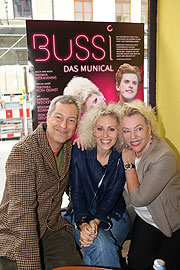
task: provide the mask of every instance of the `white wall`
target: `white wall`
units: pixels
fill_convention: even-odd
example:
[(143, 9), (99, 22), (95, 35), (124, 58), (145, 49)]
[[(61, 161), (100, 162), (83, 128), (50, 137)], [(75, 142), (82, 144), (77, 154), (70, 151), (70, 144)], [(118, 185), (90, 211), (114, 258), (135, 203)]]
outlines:
[(142, 22), (141, 21), (141, 0), (131, 0), (131, 22), (138, 23)]
[(93, 3), (93, 21), (98, 21), (107, 22), (105, 21), (114, 22), (115, 20), (115, 0), (94, 0)]
[(54, 0), (54, 19), (57, 20), (74, 20), (74, 0)]
[(41, 0), (32, 0), (33, 19), (36, 20), (51, 20), (52, 18), (52, 1), (50, 0), (46, 0), (45, 2)]
[[(6, 10), (6, 6), (4, 0), (0, 0), (0, 19), (6, 19), (7, 17)], [(12, 1), (8, 1), (7, 6), (8, 13), (8, 17), (9, 19), (13, 19), (14, 18), (13, 13), (13, 8)]]
[[(33, 19), (41, 19), (70, 20), (74, 20), (74, 0), (48, 0), (44, 1), (40, 0), (32, 0)], [(115, 21), (115, 0), (93, 0), (93, 21)], [(141, 16), (141, 0), (131, 0), (131, 18), (132, 22), (140, 22)], [(0, 19), (6, 19), (5, 5), (4, 0), (0, 0)], [(12, 1), (8, 1), (8, 19), (14, 19), (13, 8)], [(54, 7), (54, 14), (52, 10), (53, 5)]]

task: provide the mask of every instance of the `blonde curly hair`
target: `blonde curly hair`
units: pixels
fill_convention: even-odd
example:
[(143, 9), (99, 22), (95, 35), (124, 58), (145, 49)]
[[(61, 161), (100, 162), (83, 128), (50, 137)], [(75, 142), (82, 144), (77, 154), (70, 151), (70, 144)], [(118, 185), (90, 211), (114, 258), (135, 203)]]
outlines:
[[(159, 127), (155, 113), (155, 110), (149, 105), (138, 99), (137, 99), (128, 103), (124, 103), (121, 108), (121, 122), (124, 117), (129, 117), (137, 114), (141, 115), (144, 119), (147, 126), (151, 128), (151, 132), (152, 138), (159, 138), (160, 136), (160, 131)], [(122, 136), (123, 138), (123, 135)], [(125, 142), (124, 143), (125, 145)]]
[(94, 133), (94, 129), (98, 120), (103, 116), (107, 116), (109, 115), (113, 117), (117, 120), (118, 124), (118, 138), (116, 143), (114, 147), (119, 153), (122, 149), (121, 150), (122, 144), (122, 139), (120, 129), (120, 117), (121, 105), (118, 103), (110, 103), (107, 105), (100, 105), (92, 108), (84, 114), (82, 118), (79, 123), (78, 132), (78, 136), (82, 145), (86, 145), (86, 147), (91, 149), (96, 147), (97, 145), (96, 140), (93, 134)]

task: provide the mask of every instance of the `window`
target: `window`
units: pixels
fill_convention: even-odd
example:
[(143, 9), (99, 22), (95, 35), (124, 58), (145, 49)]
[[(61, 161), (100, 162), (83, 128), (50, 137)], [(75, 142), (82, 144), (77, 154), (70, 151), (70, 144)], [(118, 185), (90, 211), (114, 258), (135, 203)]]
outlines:
[(131, 7), (130, 0), (116, 0), (115, 8), (116, 12), (116, 21), (119, 22), (131, 22)]
[(17, 18), (31, 18), (32, 16), (31, 0), (13, 0), (14, 12), (14, 17)]
[(93, 20), (92, 7), (92, 0), (76, 0), (74, 1), (75, 7), (75, 20), (82, 21), (91, 21)]
[(141, 3), (141, 22), (147, 25), (148, 23), (148, 0), (142, 0)]

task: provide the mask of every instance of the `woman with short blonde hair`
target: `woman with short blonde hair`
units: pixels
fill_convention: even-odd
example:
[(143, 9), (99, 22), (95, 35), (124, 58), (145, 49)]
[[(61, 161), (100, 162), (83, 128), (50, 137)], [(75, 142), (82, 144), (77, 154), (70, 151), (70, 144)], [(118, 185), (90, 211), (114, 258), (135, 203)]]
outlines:
[(180, 233), (180, 170), (173, 152), (169, 145), (160, 136), (158, 124), (154, 111), (150, 106), (139, 100), (135, 100), (129, 103), (124, 103), (122, 107), (120, 120), (122, 133), (125, 147), (122, 154), (126, 177), (125, 193), (126, 197), (126, 201), (132, 205), (136, 213), (135, 221), (133, 226), (131, 243), (128, 258), (128, 269), (138, 270), (140, 269), (147, 270), (152, 269), (153, 262), (156, 258), (160, 258), (164, 260), (167, 268), (171, 270), (180, 269), (179, 253)]

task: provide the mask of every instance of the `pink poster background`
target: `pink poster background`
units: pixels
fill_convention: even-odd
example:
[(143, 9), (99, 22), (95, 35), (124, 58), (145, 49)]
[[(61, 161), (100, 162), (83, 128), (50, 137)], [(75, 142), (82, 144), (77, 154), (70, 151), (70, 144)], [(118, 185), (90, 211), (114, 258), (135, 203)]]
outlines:
[(103, 94), (108, 104), (111, 101), (119, 101), (115, 85), (115, 74), (119, 66), (125, 63), (139, 67), (141, 71), (141, 76), (142, 80), (135, 98), (144, 99), (143, 83), (144, 73), (144, 25), (140, 23), (99, 22), (84, 22), (27, 20), (26, 24), (27, 32), (28, 57), (30, 72), (30, 84), (33, 107), (33, 128), (36, 128), (39, 123), (46, 120), (46, 116), (49, 105), (51, 101), (55, 96), (63, 94), (63, 90), (74, 76), (81, 76), (90, 79), (99, 89)]

